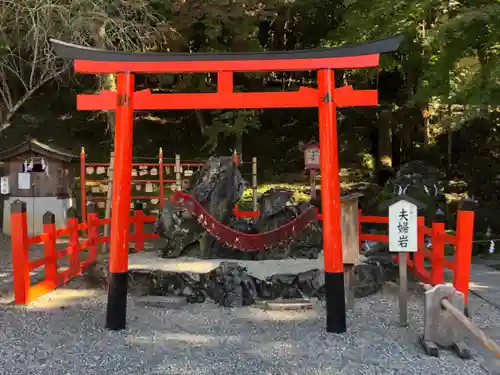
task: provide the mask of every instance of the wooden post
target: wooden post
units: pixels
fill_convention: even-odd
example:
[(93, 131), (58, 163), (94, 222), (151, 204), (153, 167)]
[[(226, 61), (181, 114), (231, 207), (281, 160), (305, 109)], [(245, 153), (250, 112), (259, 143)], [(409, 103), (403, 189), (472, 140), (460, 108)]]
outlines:
[(87, 265), (97, 260), (98, 250), (99, 226), (97, 222), (98, 218), (96, 206), (93, 202), (89, 202), (87, 206), (87, 222), (88, 244), (87, 248), (89, 252), (87, 259)]
[(144, 213), (142, 209), (142, 205), (140, 206), (136, 206), (134, 210), (133, 223), (134, 232), (133, 233), (134, 246), (135, 252), (139, 252), (144, 250)]
[(403, 327), (408, 325), (408, 287), (407, 264), (407, 254), (404, 252), (399, 252), (399, 306), (400, 311), (399, 312), (400, 323)]
[(309, 170), (310, 182), (310, 186), (311, 198), (314, 199), (316, 198), (316, 169), (312, 168), (310, 169)]
[(363, 245), (362, 240), (362, 234), (363, 234), (362, 230), (362, 226), (363, 220), (362, 222), (363, 216), (362, 209), (358, 209), (358, 235), (359, 241), (358, 239), (359, 249), (360, 249), (364, 248), (361, 246)]
[(181, 162), (181, 158), (179, 154), (176, 154), (175, 157), (175, 164), (176, 182), (177, 190), (180, 191), (182, 190), (182, 175), (181, 168), (182, 170)]
[(80, 161), (80, 181), (81, 207), (81, 211), (82, 221), (86, 216), (86, 163), (86, 159), (85, 148), (81, 146)]
[(417, 247), (417, 251), (414, 255), (414, 266), (416, 271), (420, 274), (422, 274), (424, 270), (424, 262), (425, 240), (425, 231), (424, 233), (425, 225), (425, 217), (418, 217), (417, 221), (418, 223), (418, 230)]
[(252, 208), (253, 212), (257, 212), (258, 200), (258, 194), (257, 190), (258, 186), (257, 177), (257, 157), (253, 157), (252, 160)]
[(160, 213), (164, 206), (164, 193), (165, 195), (164, 186), (164, 176), (163, 155), (163, 150), (160, 146), (159, 153), (159, 212), (160, 210)]
[[(442, 235), (445, 233), (445, 226), (444, 222), (434, 222), (432, 225), (432, 249), (431, 282), (433, 285), (442, 284), (444, 281), (444, 261), (445, 253), (444, 249), (445, 243)], [(436, 219), (441, 219), (440, 217)], [(442, 218), (444, 221), (444, 216)]]
[(344, 271), (346, 295), (346, 305), (349, 310), (353, 311), (355, 306), (354, 295), (353, 285), (354, 277), (354, 264), (344, 264)]
[(58, 284), (58, 273), (56, 241), (56, 233), (55, 216), (52, 212), (48, 211), (43, 215), (43, 232), (49, 236), (44, 242), (44, 256), (46, 260), (45, 271), (45, 277), (51, 286), (48, 288), (52, 289), (56, 288)]
[(13, 274), (13, 278), (15, 301), (16, 304), (27, 304), (29, 300), (30, 283), (29, 266), (28, 241), (28, 235), (26, 209), (26, 203), (17, 199), (16, 201), (11, 204), (11, 212), (10, 216), (11, 226), (11, 240), (12, 252)]
[(68, 254), (69, 258), (70, 268), (70, 275), (73, 277), (80, 273), (80, 253), (79, 242), (78, 219), (78, 215), (76, 210), (74, 207), (70, 207), (67, 211), (67, 225), (69, 232)]
[[(110, 159), (108, 171), (108, 176), (106, 197), (105, 212), (104, 219), (107, 220), (104, 225), (103, 232), (104, 237), (109, 237), (110, 226), (109, 222), (111, 215), (112, 197), (113, 187), (114, 165), (114, 152), (110, 152)], [(101, 252), (107, 252), (108, 246), (108, 242), (103, 242), (101, 245)]]

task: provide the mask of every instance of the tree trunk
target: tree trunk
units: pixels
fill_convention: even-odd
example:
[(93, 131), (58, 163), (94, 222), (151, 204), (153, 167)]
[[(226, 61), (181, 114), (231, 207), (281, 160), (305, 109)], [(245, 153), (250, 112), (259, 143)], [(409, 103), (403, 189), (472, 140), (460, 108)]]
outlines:
[(424, 150), (428, 150), (429, 149), (430, 141), (430, 134), (429, 119), (427, 109), (422, 110), (423, 118), (423, 133), (424, 143), (423, 141)]
[[(105, 209), (105, 219), (109, 220), (111, 217), (112, 194), (114, 174), (114, 152), (110, 152), (110, 163), (107, 175), (107, 187)], [(103, 234), (105, 238), (109, 236), (110, 224), (105, 224), (103, 230), (104, 228)], [(110, 243), (102, 242), (101, 252), (106, 253)]]
[[(451, 170), (452, 163), (453, 135), (453, 125), (451, 121), (448, 127), (447, 142), (447, 160), (448, 172), (452, 171)], [(451, 116), (452, 112), (451, 108), (451, 104), (448, 104), (447, 108), (447, 112), (448, 120)]]
[[(477, 51), (478, 58), (480, 65), (480, 88), (483, 93), (487, 88), (489, 73), (488, 58), (486, 50), (481, 46)], [(488, 104), (484, 103), (480, 103), (480, 107), (479, 116), (483, 117), (487, 119), (489, 111)]]

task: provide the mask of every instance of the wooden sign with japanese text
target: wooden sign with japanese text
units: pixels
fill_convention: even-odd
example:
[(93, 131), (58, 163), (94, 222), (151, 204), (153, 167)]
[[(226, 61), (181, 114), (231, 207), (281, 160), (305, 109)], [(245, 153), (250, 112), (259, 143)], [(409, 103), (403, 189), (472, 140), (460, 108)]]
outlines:
[(416, 252), (418, 249), (418, 209), (416, 205), (403, 199), (396, 202), (389, 207), (389, 252)]
[(304, 156), (305, 168), (308, 169), (320, 169), (320, 149), (319, 145), (315, 144), (314, 144), (307, 146), (304, 151)]

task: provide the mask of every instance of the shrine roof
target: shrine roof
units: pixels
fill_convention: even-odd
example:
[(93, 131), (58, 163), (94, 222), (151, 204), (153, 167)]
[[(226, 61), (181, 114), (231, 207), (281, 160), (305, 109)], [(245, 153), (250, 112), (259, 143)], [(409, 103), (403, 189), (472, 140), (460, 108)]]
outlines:
[(48, 157), (65, 162), (71, 162), (79, 158), (79, 155), (73, 153), (69, 151), (46, 144), (32, 138), (33, 139), (28, 139), (18, 145), (8, 149), (0, 152), (0, 161), (5, 161), (28, 152), (32, 152), (38, 154), (42, 156)]

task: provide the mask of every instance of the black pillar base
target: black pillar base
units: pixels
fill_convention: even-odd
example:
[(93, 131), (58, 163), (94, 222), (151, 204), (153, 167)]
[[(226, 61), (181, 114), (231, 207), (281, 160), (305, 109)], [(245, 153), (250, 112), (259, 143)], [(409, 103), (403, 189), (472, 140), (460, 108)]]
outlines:
[(345, 297), (344, 274), (343, 272), (337, 273), (333, 273), (325, 272), (325, 290), (326, 308), (327, 328), (327, 332), (336, 333), (346, 333), (346, 304)]
[(127, 293), (128, 279), (128, 272), (122, 273), (110, 273), (108, 292), (108, 297), (106, 319), (106, 328), (110, 330), (122, 330), (126, 328)]

